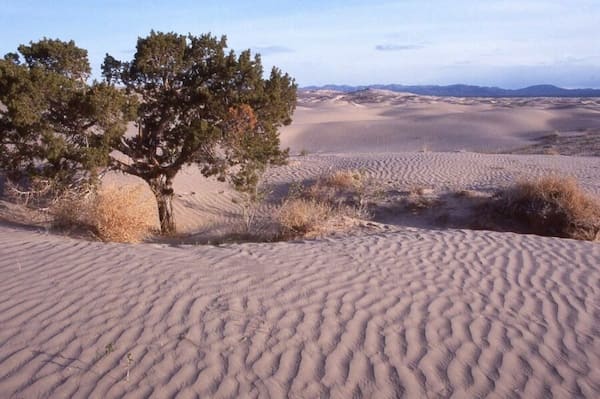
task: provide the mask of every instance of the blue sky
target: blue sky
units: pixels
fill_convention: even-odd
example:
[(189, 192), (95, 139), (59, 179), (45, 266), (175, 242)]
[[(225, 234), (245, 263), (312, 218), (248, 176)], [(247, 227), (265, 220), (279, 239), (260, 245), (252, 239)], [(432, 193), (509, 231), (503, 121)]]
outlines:
[(14, 51), (19, 44), (45, 37), (75, 40), (79, 46), (86, 48), (96, 75), (106, 51), (119, 59), (131, 59), (137, 37), (146, 35), (151, 29), (196, 34), (207, 32), (228, 35), (229, 46), (237, 50), (249, 48), (262, 53), (265, 66), (277, 65), (294, 76), (300, 85), (397, 83), (406, 84), (441, 84), (464, 83), (512, 88), (549, 82), (566, 87), (600, 87), (600, 0), (429, 0), (367, 1), (343, 0), (322, 1), (228, 0), (118, 1), (62, 1), (0, 0), (0, 53)]

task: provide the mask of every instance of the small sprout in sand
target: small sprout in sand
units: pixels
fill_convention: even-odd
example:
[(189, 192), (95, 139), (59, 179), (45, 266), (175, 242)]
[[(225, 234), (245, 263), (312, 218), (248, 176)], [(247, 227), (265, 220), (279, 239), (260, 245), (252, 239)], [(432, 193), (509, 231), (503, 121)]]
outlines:
[(104, 354), (105, 356), (115, 351), (114, 345), (111, 343), (110, 343), (105, 346), (105, 350)]
[(127, 365), (126, 380), (128, 383), (130, 376), (130, 370), (134, 360), (132, 355), (130, 351), (127, 355), (126, 360), (127, 358)]

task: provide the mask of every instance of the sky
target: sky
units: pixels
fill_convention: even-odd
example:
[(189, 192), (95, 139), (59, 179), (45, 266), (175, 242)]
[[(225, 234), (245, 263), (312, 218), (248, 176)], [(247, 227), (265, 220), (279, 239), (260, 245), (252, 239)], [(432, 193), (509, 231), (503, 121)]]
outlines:
[(583, 87), (600, 88), (600, 0), (399, 0), (395, 1), (317, 0), (278, 1), (274, 0), (174, 0), (168, 1), (22, 0), (14, 1), (0, 0), (0, 54), (15, 51), (18, 45), (45, 37), (72, 40), (88, 51), (94, 74), (98, 77), (105, 52), (123, 61), (133, 58), (137, 38), (146, 36), (151, 29), (181, 33), (227, 35), (229, 47), (237, 51), (249, 48), (260, 53), (266, 70), (275, 65), (294, 77), (300, 86), (331, 84), (365, 85), (370, 84), (452, 84), (459, 83), (516, 88), (537, 84), (553, 84), (569, 88)]

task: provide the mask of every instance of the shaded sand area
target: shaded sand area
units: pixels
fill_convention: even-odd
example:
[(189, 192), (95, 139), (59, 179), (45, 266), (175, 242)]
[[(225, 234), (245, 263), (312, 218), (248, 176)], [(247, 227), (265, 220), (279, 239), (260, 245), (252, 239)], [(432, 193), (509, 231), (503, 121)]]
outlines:
[[(295, 151), (314, 149), (308, 156), (292, 157), (289, 165), (268, 170), (262, 185), (271, 193), (257, 214), (268, 215), (295, 182), (308, 182), (336, 170), (357, 170), (376, 185), (380, 197), (373, 199), (373, 218), (350, 231), (318, 239), (285, 242), (196, 245), (233, 232), (241, 222), (242, 212), (235, 193), (226, 185), (202, 178), (194, 168), (185, 169), (176, 179), (175, 215), (185, 238), (133, 245), (100, 243), (65, 237), (34, 227), (0, 221), (0, 398), (11, 398), (422, 398), (547, 398), (600, 397), (600, 245), (593, 242), (467, 229), (469, 214), (461, 213), (461, 204), (449, 200), (423, 212), (404, 212), (395, 200), (417, 187), (443, 199), (445, 194), (465, 190), (487, 193), (522, 178), (554, 174), (575, 176), (586, 192), (600, 195), (600, 158), (574, 151), (574, 156), (459, 152), (466, 143), (470, 149), (528, 147), (552, 127), (549, 112), (569, 126), (563, 132), (597, 128), (590, 119), (599, 112), (593, 100), (534, 100), (521, 108), (489, 102), (502, 100), (446, 100), (412, 97), (410, 105), (370, 99), (353, 104), (330, 105), (332, 93), (304, 98), (295, 122), (281, 139)], [(329, 107), (346, 109), (336, 116), (341, 124), (367, 130), (363, 117), (368, 114), (378, 118), (383, 104), (399, 114), (417, 112), (447, 121), (444, 109), (465, 109), (468, 115), (489, 111), (495, 118), (481, 120), (485, 132), (464, 129), (467, 118), (447, 128), (454, 139), (431, 132), (429, 145), (448, 152), (418, 152), (406, 135), (381, 132), (388, 142), (385, 147), (357, 138), (352, 129), (325, 130), (332, 117)], [(310, 112), (321, 135), (302, 129)], [(120, 184), (134, 180), (112, 174), (105, 181)], [(426, 129), (417, 123), (415, 136)], [(364, 109), (359, 115), (347, 109)]]

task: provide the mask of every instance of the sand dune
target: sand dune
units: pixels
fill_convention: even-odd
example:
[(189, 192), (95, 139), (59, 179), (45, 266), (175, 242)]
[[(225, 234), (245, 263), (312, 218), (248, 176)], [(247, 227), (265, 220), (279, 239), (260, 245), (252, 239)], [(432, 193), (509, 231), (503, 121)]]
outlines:
[[(196, 168), (187, 168), (175, 178), (175, 213), (183, 239), (133, 245), (100, 243), (69, 238), (31, 227), (0, 222), (0, 398), (443, 398), (567, 398), (600, 396), (600, 247), (597, 243), (433, 225), (423, 214), (404, 218), (394, 207), (349, 233), (317, 239), (274, 243), (248, 243), (213, 246), (182, 244), (208, 241), (239, 229), (242, 210), (231, 187), (202, 177)], [(373, 91), (352, 97), (326, 92), (304, 97), (295, 122), (283, 135), (284, 144), (323, 153), (291, 158), (290, 165), (269, 169), (262, 184), (271, 194), (258, 213), (268, 214), (294, 182), (307, 182), (336, 170), (358, 170), (387, 196), (418, 186), (439, 193), (467, 190), (489, 192), (522, 178), (555, 174), (575, 176), (587, 192), (600, 195), (600, 157), (492, 154), (457, 151), (467, 149), (519, 146), (561, 122), (569, 129), (590, 126), (599, 105), (594, 101), (440, 99)], [(104, 177), (107, 184), (137, 181), (115, 173)], [(426, 139), (429, 147), (450, 152), (414, 152)], [(443, 212), (459, 212), (447, 203)]]
[(348, 95), (332, 92), (310, 93), (301, 98), (292, 125), (282, 130), (282, 145), (296, 153), (305, 150), (311, 153), (346, 152), (389, 152), (426, 150), (435, 151), (475, 151), (500, 152), (532, 144), (535, 139), (556, 131), (574, 131), (591, 128), (600, 128), (600, 106), (594, 100), (566, 99), (470, 99), (425, 97), (408, 94), (372, 90)]

